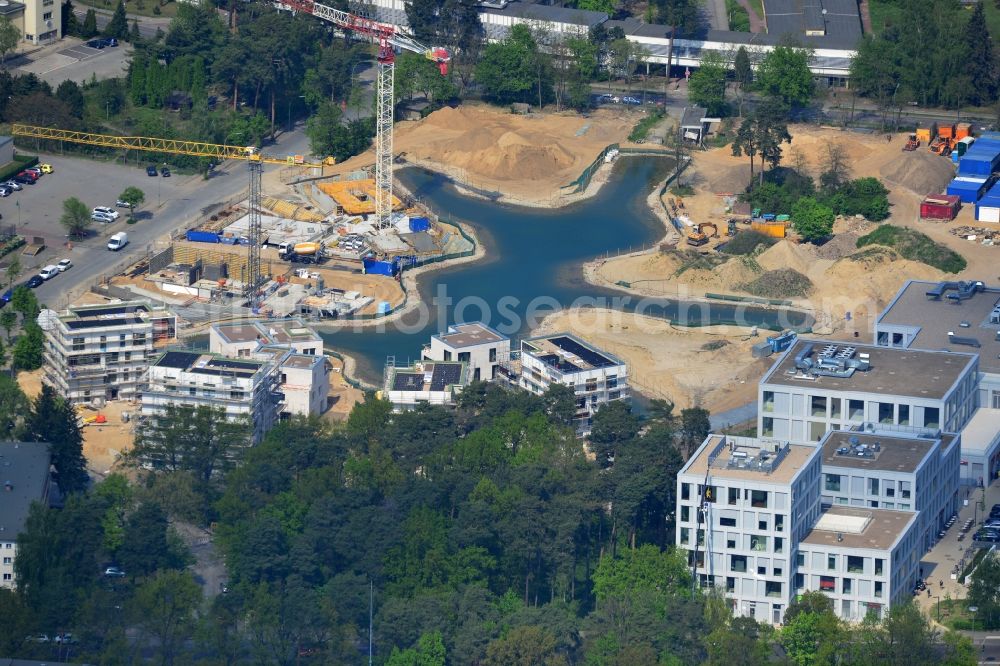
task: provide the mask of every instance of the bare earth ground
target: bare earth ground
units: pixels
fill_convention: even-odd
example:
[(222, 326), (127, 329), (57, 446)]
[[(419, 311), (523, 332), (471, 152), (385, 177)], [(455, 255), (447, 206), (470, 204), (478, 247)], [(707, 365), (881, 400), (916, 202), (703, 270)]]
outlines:
[[(641, 115), (631, 111), (600, 109), (585, 117), (573, 112), (518, 115), (497, 108), (467, 104), (457, 108), (442, 108), (422, 120), (396, 123), (394, 135), (394, 152), (405, 153), (405, 161), (427, 166), (473, 187), (503, 193), (504, 199), (526, 204), (549, 204), (559, 197), (559, 189), (576, 179), (596, 158), (608, 144), (623, 142)], [(374, 159), (372, 150), (324, 170), (326, 175), (350, 172), (372, 164)]]
[[(714, 413), (743, 405), (756, 399), (757, 379), (771, 363), (766, 359), (752, 359), (750, 347), (762, 339), (750, 337), (750, 329), (732, 326), (718, 326), (699, 328), (675, 327), (665, 320), (608, 309), (565, 310), (547, 316), (535, 334), (568, 331), (623, 359), (629, 366), (630, 384), (649, 397), (670, 399), (679, 409), (694, 406), (703, 406)], [(705, 350), (703, 346), (710, 343), (722, 344), (721, 348)]]
[(333, 421), (342, 421), (346, 419), (356, 403), (364, 402), (364, 392), (349, 385), (344, 378), (344, 362), (337, 358), (329, 357), (333, 370), (330, 375), (330, 390), (328, 395), (331, 405), (323, 418)]

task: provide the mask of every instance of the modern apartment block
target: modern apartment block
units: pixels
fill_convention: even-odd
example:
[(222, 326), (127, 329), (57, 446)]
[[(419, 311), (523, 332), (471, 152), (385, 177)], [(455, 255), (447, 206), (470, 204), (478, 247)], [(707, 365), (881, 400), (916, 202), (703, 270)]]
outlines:
[(23, 531), (30, 507), (35, 502), (48, 503), (50, 487), (50, 456), (47, 444), (38, 442), (0, 442), (0, 467), (3, 471), (0, 481), (4, 486), (0, 490), (0, 559), (0, 587), (13, 589), (16, 584), (14, 565), (17, 548), (16, 538)]
[(234, 358), (250, 358), (257, 349), (265, 344), (294, 350), (297, 354), (310, 355), (323, 355), (323, 340), (315, 331), (298, 318), (283, 319), (249, 320), (216, 324), (211, 327), (209, 333), (209, 351)]
[(912, 529), (920, 554), (932, 548), (947, 520), (959, 510), (960, 464), (961, 438), (955, 434), (897, 428), (891, 431), (860, 432), (834, 431), (827, 434), (820, 444), (822, 460), (822, 501), (824, 506), (917, 511), (919, 517)]
[(279, 418), (283, 420), (295, 415), (309, 416), (321, 414), (326, 411), (329, 402), (331, 366), (323, 353), (318, 355), (297, 353), (281, 345), (265, 345), (255, 351), (252, 357), (257, 360), (270, 360), (278, 375), (278, 390), (282, 398), (279, 407)]
[(543, 394), (551, 384), (557, 383), (566, 385), (573, 389), (576, 397), (576, 408), (575, 421), (579, 434), (589, 433), (593, 416), (602, 405), (617, 400), (624, 400), (630, 397), (627, 366), (624, 361), (593, 346), (570, 333), (558, 333), (521, 340), (519, 352), (502, 371), (511, 383), (539, 395)]
[(821, 463), (820, 450), (813, 446), (761, 439), (711, 434), (677, 475), (677, 546), (687, 552), (688, 561), (701, 585), (721, 588), (731, 603), (735, 614), (777, 624), (793, 599), (794, 565), (797, 546), (810, 530), (820, 515), (820, 491)]
[(510, 354), (510, 340), (485, 324), (479, 323), (467, 323), (449, 326), (446, 332), (433, 335), (429, 344), (423, 347), (422, 359), (433, 361), (455, 361), (468, 364), (471, 381), (496, 379), (501, 363), (508, 361)]
[(960, 482), (964, 485), (979, 486), (987, 486), (1000, 475), (1000, 409), (980, 407), (963, 430), (961, 436)]
[(158, 356), (149, 367), (143, 392), (141, 413), (144, 418), (154, 418), (162, 414), (168, 405), (207, 406), (223, 408), (228, 418), (248, 417), (252, 425), (252, 443), (258, 443), (277, 420), (283, 400), (279, 386), (279, 377), (273, 362), (253, 359), (233, 359), (215, 354), (184, 350), (170, 350)]
[(806, 443), (818, 443), (828, 431), (848, 429), (866, 423), (888, 426), (896, 425), (959, 433), (978, 406), (978, 357), (974, 354), (945, 351), (931, 351), (839, 343), (799, 338), (773, 365), (758, 384), (758, 436)]
[(23, 0), (23, 39), (34, 44), (40, 44), (60, 38), (62, 25), (62, 15), (61, 11), (62, 3), (55, 0)]
[(1000, 407), (1000, 288), (988, 287), (980, 282), (931, 282), (911, 280), (905, 284), (877, 319), (874, 328), (874, 342), (877, 346), (898, 349), (936, 349), (979, 354), (979, 405), (996, 409)]
[(886, 607), (912, 599), (912, 590), (920, 575), (919, 562), (923, 552), (917, 530), (920, 513), (892, 510), (835, 506), (825, 512), (799, 544), (795, 563), (794, 594), (818, 590), (832, 598), (834, 612), (846, 621), (860, 621), (870, 614), (881, 618)]
[(88, 403), (94, 400), (136, 399), (151, 358), (157, 354), (157, 348), (169, 343), (176, 338), (176, 317), (168, 310), (145, 301), (129, 301), (110, 304), (74, 307), (60, 313), (45, 309), (37, 318), (45, 336), (44, 358), (47, 369), (44, 378), (59, 394), (73, 403)]
[(386, 367), (382, 396), (394, 405), (397, 410), (411, 409), (422, 403), (433, 405), (454, 405), (457, 395), (469, 382), (468, 368), (464, 362), (448, 361), (420, 361), (408, 366), (396, 366), (391, 363)]

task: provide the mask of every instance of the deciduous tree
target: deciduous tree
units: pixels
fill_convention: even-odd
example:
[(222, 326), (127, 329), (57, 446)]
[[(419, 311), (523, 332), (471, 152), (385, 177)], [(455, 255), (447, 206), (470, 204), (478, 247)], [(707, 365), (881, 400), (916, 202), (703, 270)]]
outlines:
[(69, 237), (74, 238), (78, 238), (83, 237), (92, 223), (90, 211), (86, 205), (76, 197), (71, 197), (63, 201), (63, 213), (60, 218), (60, 222), (67, 231)]
[(756, 86), (762, 93), (775, 100), (779, 101), (787, 108), (804, 107), (813, 96), (815, 83), (809, 65), (809, 59), (811, 54), (808, 50), (786, 46), (778, 46), (766, 54), (762, 59), (756, 72)]
[(20, 41), (21, 37), (20, 29), (5, 17), (0, 17), (0, 64), (5, 63), (6, 55), (14, 49)]
[(816, 242), (828, 237), (832, 232), (835, 216), (833, 210), (810, 197), (803, 197), (796, 202), (792, 209), (792, 218), (795, 230), (805, 241)]
[(691, 102), (705, 108), (709, 116), (725, 116), (727, 111), (726, 96), (726, 87), (727, 69), (721, 55), (713, 51), (704, 55), (697, 70), (691, 75), (688, 86), (688, 97)]

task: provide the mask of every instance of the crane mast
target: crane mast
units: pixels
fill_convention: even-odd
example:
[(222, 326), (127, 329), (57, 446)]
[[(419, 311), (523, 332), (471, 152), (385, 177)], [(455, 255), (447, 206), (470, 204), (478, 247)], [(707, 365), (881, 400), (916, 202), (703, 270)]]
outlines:
[(425, 47), (393, 26), (362, 17), (309, 0), (282, 0), (274, 4), (280, 9), (310, 14), (333, 24), (343, 30), (357, 33), (370, 39), (377, 44), (378, 50), (377, 56), (375, 166), (375, 225), (379, 230), (391, 226), (393, 178), (392, 170), (393, 162), (394, 65), (396, 48), (418, 53), (437, 63), (442, 74), (446, 74), (450, 55), (446, 49)]

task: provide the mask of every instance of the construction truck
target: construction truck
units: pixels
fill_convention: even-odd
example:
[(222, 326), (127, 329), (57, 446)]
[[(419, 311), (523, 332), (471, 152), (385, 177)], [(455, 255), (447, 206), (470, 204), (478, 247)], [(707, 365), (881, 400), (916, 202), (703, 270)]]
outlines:
[(280, 259), (293, 263), (303, 263), (305, 264), (318, 263), (323, 259), (323, 247), (321, 243), (311, 242), (297, 243), (287, 242), (283, 242), (279, 244), (278, 250)]
[(937, 155), (946, 156), (950, 155), (953, 148), (952, 143), (952, 139), (938, 136), (930, 145), (930, 150)]
[[(710, 222), (706, 222), (695, 225), (692, 232), (687, 238), (687, 244), (694, 246), (701, 246), (707, 243), (709, 238), (718, 238), (719, 234), (717, 225)], [(712, 232), (711, 236), (707, 235), (704, 230), (710, 228)]]
[(909, 134), (905, 145), (904, 145), (902, 150), (910, 152), (914, 151), (920, 146), (920, 142), (915, 133)]

